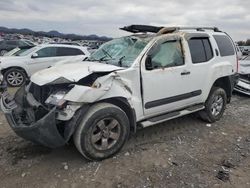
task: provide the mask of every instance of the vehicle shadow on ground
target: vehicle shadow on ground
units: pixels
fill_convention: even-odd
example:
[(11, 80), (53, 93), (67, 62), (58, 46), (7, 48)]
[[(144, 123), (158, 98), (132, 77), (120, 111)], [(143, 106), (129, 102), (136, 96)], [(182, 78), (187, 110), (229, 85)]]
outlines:
[[(66, 161), (71, 162), (76, 161), (80, 161), (83, 163), (88, 163), (89, 161), (87, 160), (79, 153), (74, 145), (73, 139), (70, 140), (68, 144), (63, 147), (55, 149), (50, 149), (42, 146), (36, 145), (28, 141), (22, 139), (15, 135), (12, 135), (8, 137), (0, 140), (2, 149), (4, 150), (5, 155), (8, 155), (9, 161), (13, 166), (22, 160), (29, 160), (42, 157), (44, 159), (53, 161), (58, 162), (62, 162)], [(136, 134), (131, 134), (129, 139), (122, 150), (118, 154), (118, 156), (123, 154), (128, 151), (136, 150), (140, 145), (151, 144), (162, 142), (168, 142), (172, 140), (176, 137), (194, 132), (198, 132), (202, 131), (205, 127), (203, 122), (196, 117), (196, 115), (187, 115), (189, 116), (182, 117), (172, 120), (150, 127), (138, 130)]]

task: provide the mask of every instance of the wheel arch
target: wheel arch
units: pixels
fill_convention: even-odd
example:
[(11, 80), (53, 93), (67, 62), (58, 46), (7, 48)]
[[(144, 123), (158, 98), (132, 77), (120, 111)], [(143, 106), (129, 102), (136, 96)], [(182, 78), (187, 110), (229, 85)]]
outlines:
[(3, 75), (9, 70), (11, 69), (15, 69), (20, 70), (24, 72), (27, 78), (29, 78), (29, 77), (26, 70), (22, 67), (16, 66), (13, 66), (6, 68), (2, 70), (1, 71)]
[(233, 88), (231, 87), (233, 87), (232, 82), (232, 80), (230, 76), (226, 76), (224, 77), (218, 78), (214, 83), (212, 86), (213, 87), (219, 87), (225, 90), (225, 91), (227, 95), (227, 102), (229, 103), (231, 99), (232, 95)]

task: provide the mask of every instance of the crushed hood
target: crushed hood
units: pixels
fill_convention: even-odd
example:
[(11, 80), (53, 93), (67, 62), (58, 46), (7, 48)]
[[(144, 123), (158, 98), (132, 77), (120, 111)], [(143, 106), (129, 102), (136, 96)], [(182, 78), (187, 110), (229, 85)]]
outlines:
[(36, 84), (41, 86), (44, 85), (48, 84), (55, 81), (59, 79), (62, 79), (71, 82), (77, 82), (81, 79), (88, 76), (89, 75), (96, 72), (112, 72), (116, 70), (120, 70), (125, 68), (112, 65), (101, 63), (85, 61), (86, 62), (82, 61), (82, 62), (67, 64), (63, 64), (54, 66), (47, 69), (45, 69), (36, 73), (31, 77), (31, 81)]

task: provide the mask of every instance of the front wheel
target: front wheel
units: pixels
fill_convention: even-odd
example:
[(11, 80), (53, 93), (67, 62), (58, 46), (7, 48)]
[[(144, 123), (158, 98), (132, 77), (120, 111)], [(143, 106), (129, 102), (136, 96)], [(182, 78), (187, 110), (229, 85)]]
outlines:
[(26, 76), (24, 72), (24, 71), (14, 68), (12, 68), (8, 70), (4, 73), (4, 78), (9, 86), (14, 87), (18, 87), (22, 86), (25, 82), (26, 80)]
[(110, 157), (114, 155), (122, 148), (126, 141), (128, 137), (130, 130), (129, 122), (128, 118), (126, 114), (123, 110), (116, 106), (108, 103), (100, 103), (92, 106), (84, 116), (83, 120), (77, 128), (74, 135), (74, 141), (77, 148), (81, 154), (85, 157), (90, 160), (102, 160), (106, 158)]
[(199, 113), (199, 114), (201, 118), (202, 119), (207, 122), (212, 123), (219, 120), (222, 116), (225, 110), (227, 102), (227, 96), (225, 90), (221, 88), (217, 87), (213, 87), (205, 104), (205, 109)]

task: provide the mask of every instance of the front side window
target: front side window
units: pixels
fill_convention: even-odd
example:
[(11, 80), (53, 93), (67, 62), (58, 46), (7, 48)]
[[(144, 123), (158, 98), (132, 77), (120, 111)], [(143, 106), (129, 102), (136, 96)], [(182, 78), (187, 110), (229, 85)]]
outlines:
[(36, 52), (38, 54), (38, 58), (51, 57), (56, 57), (57, 56), (56, 51), (56, 47), (46, 47), (42, 49), (41, 49)]
[(104, 62), (108, 64), (118, 65), (119, 66), (126, 67), (130, 67), (134, 61), (136, 59), (152, 38), (148, 37), (142, 38), (134, 36), (127, 36), (129, 37), (124, 37), (116, 39), (113, 40), (108, 42), (103, 45), (96, 51), (92, 54), (88, 60), (93, 61), (97, 61)]
[(84, 54), (81, 50), (76, 48), (62, 47), (58, 47), (57, 50), (57, 56), (71, 56), (80, 55), (84, 55)]
[(235, 54), (235, 52), (233, 44), (229, 38), (230, 37), (228, 37), (224, 35), (214, 35), (214, 37), (218, 46), (220, 53), (220, 54), (222, 57), (225, 56), (230, 56)]
[(184, 65), (184, 60), (182, 50), (181, 43), (182, 42), (174, 40), (176, 41), (168, 41), (160, 45), (160, 47), (155, 54), (152, 55), (152, 62), (153, 68), (164, 68), (168, 67), (179, 66)]
[(213, 58), (213, 53), (212, 48), (210, 42), (208, 38), (191, 38), (188, 42), (191, 55), (192, 59), (193, 64), (206, 62)]

